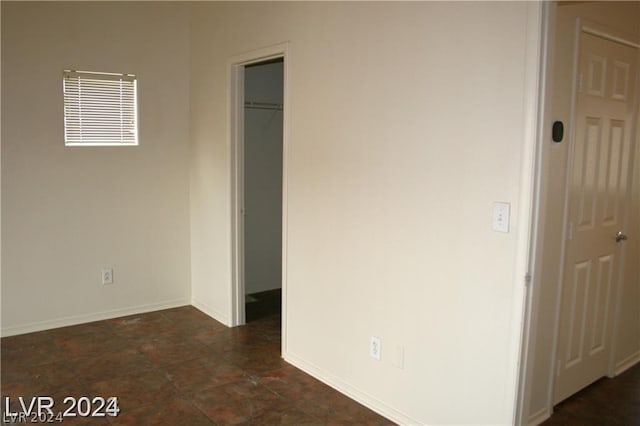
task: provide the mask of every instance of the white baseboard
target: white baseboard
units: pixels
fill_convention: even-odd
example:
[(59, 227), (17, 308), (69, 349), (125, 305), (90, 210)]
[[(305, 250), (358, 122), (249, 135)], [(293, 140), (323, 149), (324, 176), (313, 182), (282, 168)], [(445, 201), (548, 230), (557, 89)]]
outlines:
[(640, 351), (636, 351), (636, 352), (619, 362), (615, 366), (614, 370), (616, 376), (622, 373), (635, 365), (640, 362)]
[(423, 424), (377, 399), (340, 378), (323, 370), (295, 355), (291, 353), (283, 353), (284, 360), (310, 375), (351, 398), (370, 409), (390, 420), (401, 425), (405, 425), (418, 426)]
[(546, 407), (545, 407), (532, 414), (528, 417), (527, 424), (529, 426), (536, 426), (542, 423), (551, 417), (551, 414), (550, 410)]
[(229, 327), (230, 325), (228, 316), (223, 314), (217, 310), (197, 300), (193, 299), (191, 301), (191, 305), (195, 307), (204, 313), (221, 323)]
[(1, 331), (2, 337), (46, 330), (56, 328), (86, 323), (96, 321), (143, 313), (189, 305), (188, 299), (177, 299), (169, 301), (151, 304), (133, 306), (120, 309), (111, 310), (76, 316), (66, 317), (43, 321), (7, 327), (3, 327)]

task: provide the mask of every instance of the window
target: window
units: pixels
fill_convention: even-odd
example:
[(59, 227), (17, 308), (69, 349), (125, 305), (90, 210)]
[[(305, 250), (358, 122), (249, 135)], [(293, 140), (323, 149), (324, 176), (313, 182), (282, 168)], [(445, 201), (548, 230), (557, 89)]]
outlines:
[(137, 118), (137, 81), (135, 75), (127, 74), (78, 71), (64, 70), (63, 76), (64, 108), (64, 129), (66, 146), (121, 146), (138, 145)]

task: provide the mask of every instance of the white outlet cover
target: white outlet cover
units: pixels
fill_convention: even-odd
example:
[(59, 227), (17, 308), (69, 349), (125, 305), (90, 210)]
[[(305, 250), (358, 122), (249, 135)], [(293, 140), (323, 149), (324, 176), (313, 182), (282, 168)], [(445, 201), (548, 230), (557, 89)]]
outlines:
[(373, 336), (372, 335), (370, 342), (370, 356), (375, 359), (377, 360), (381, 360), (381, 342), (380, 338)]
[(103, 269), (101, 273), (102, 283), (104, 285), (113, 283), (113, 269)]
[(492, 229), (497, 232), (507, 233), (509, 232), (510, 212), (510, 204), (505, 202), (493, 202)]

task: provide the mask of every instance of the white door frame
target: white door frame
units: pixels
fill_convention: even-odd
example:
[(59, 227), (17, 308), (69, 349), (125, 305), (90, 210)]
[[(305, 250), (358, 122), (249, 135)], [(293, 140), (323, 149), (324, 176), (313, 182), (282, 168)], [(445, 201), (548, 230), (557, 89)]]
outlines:
[[(539, 101), (536, 146), (535, 186), (529, 263), (530, 269), (529, 285), (525, 294), (519, 374), (514, 425), (526, 425), (530, 421), (544, 420), (552, 413), (555, 372), (555, 362), (551, 362), (551, 367), (548, 373), (547, 406), (544, 413), (530, 413), (529, 401), (531, 397), (536, 335), (539, 312), (541, 307), (540, 295), (542, 263), (536, 260), (542, 259), (541, 251), (543, 246), (544, 227), (545, 221), (544, 212), (541, 208), (547, 195), (543, 171), (546, 159), (543, 155), (543, 144), (550, 143), (552, 120), (552, 101), (553, 63), (552, 59), (555, 40), (555, 26), (556, 2), (544, 2), (543, 9), (540, 59)], [(573, 125), (575, 112), (576, 86), (576, 70), (578, 57), (580, 33), (585, 32), (638, 48), (640, 57), (640, 44), (616, 32), (592, 22), (578, 19), (576, 25), (573, 64), (571, 112), (565, 131), (565, 139), (568, 143), (567, 167), (570, 167), (573, 138)], [(565, 243), (563, 239), (560, 273), (558, 279), (557, 300), (554, 309), (554, 332), (552, 348), (549, 355), (553, 361), (556, 357), (559, 330), (560, 298), (562, 287)], [(565, 235), (568, 210), (567, 198), (565, 193), (563, 212), (564, 231)], [(637, 122), (636, 128), (632, 129), (636, 142), (640, 126)], [(640, 106), (640, 99), (636, 99), (635, 113), (638, 117)], [(619, 300), (619, 285), (613, 302), (618, 306)], [(618, 325), (614, 318), (613, 339)], [(618, 374), (614, 369), (614, 359), (611, 363), (611, 373)], [(566, 178), (565, 189), (570, 175), (569, 170)], [(615, 354), (615, 338), (611, 348)], [(620, 266), (622, 272), (623, 260)], [(632, 187), (628, 185), (629, 192)], [(530, 416), (534, 414), (535, 420)]]
[[(540, 300), (540, 279), (541, 263), (536, 260), (541, 259), (542, 239), (544, 232), (544, 209), (540, 208), (544, 204), (545, 190), (543, 168), (543, 148), (551, 133), (551, 88), (553, 64), (552, 60), (552, 47), (554, 42), (555, 2), (543, 2), (538, 20), (530, 16), (530, 31), (540, 30), (528, 37), (529, 44), (536, 41), (539, 58), (539, 67), (528, 72), (536, 72), (538, 77), (534, 79), (537, 86), (535, 90), (530, 90), (538, 97), (530, 103), (536, 108), (530, 116), (535, 118), (535, 122), (528, 123), (528, 132), (533, 141), (532, 181), (533, 187), (532, 195), (529, 205), (531, 212), (531, 225), (527, 235), (529, 239), (527, 273), (525, 284), (521, 329), (520, 356), (513, 423), (517, 425), (524, 425), (528, 422), (530, 397), (532, 390), (532, 377), (534, 362), (536, 329)], [(535, 35), (539, 36), (539, 40), (532, 40)]]
[(244, 244), (244, 66), (283, 57), (283, 161), (282, 192), (282, 347), (284, 351), (286, 339), (286, 300), (287, 288), (286, 283), (287, 241), (287, 193), (288, 171), (289, 117), (289, 79), (288, 64), (289, 50), (288, 43), (286, 42), (240, 54), (228, 60), (228, 79), (229, 83), (228, 104), (230, 121), (229, 130), (230, 151), (231, 217), (231, 277), (229, 297), (230, 326), (237, 326), (245, 324)]

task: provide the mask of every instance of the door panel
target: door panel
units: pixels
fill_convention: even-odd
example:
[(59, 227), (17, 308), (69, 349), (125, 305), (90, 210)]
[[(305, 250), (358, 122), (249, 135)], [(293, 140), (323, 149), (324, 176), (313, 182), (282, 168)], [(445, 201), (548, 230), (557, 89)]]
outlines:
[(569, 187), (568, 224), (558, 346), (557, 375), (554, 391), (554, 403), (561, 401), (609, 372), (611, 352), (614, 295), (618, 284), (621, 253), (624, 243), (616, 243), (615, 234), (623, 228), (624, 210), (627, 206), (627, 188), (630, 157), (633, 102), (635, 95), (635, 78), (637, 67), (637, 51), (632, 48), (582, 32), (580, 43), (574, 137)]

